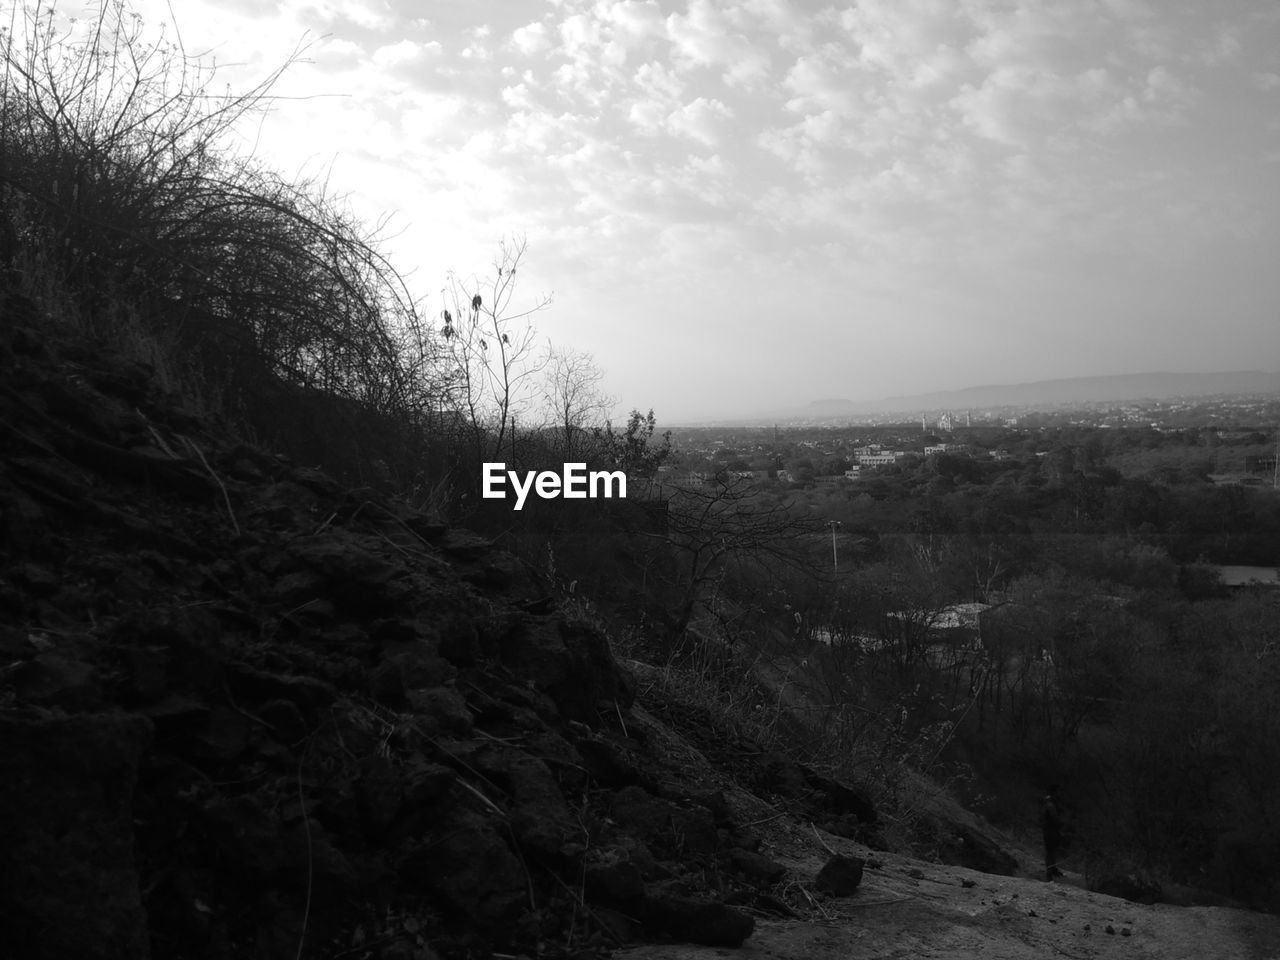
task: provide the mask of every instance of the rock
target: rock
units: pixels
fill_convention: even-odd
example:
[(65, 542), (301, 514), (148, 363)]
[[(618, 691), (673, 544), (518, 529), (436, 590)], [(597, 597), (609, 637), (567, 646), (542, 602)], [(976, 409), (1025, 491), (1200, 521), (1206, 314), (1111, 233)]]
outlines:
[(471, 761), (478, 770), (502, 788), (512, 797), (514, 809), (511, 814), (511, 827), (520, 845), (544, 860), (558, 864), (572, 860), (585, 850), (586, 833), (573, 816), (549, 768), (540, 760), (514, 748), (492, 746), (475, 755)]
[(614, 659), (607, 640), (597, 629), (580, 622), (569, 622), (551, 618), (539, 620), (517, 619), (501, 641), (500, 657), (505, 666), (550, 696), (563, 716), (595, 726), (599, 719), (598, 703), (608, 701), (626, 709), (634, 700), (634, 682)]
[(735, 869), (748, 878), (766, 884), (777, 883), (786, 873), (786, 867), (758, 853), (740, 849), (734, 849), (729, 852), (730, 861)]
[(454, 736), (467, 736), (473, 728), (473, 717), (464, 699), (454, 690), (444, 687), (434, 687), (427, 690), (414, 690), (408, 696), (408, 702), (415, 713), (430, 720), (434, 729)]
[(151, 738), (152, 724), (144, 718), (117, 713), (54, 716), (31, 712), (0, 714), (0, 890), (0, 928), (5, 955), (39, 960), (69, 957), (109, 960), (150, 957), (149, 939), (134, 861), (132, 799), (140, 756)]
[[(339, 615), (357, 619), (391, 613), (409, 601), (412, 591), (405, 579), (407, 571), (380, 555), (374, 546), (355, 534), (330, 528), (325, 536), (309, 541), (296, 541), (292, 547), (294, 558), (316, 578), (311, 590), (313, 595), (326, 597), (335, 603)], [(307, 591), (304, 583), (291, 586), (292, 595), (300, 596)]]
[(401, 890), (407, 893), (418, 891), (431, 894), (452, 907), (474, 929), (484, 930), (500, 944), (525, 909), (528, 899), (526, 876), (520, 863), (494, 828), (475, 819), (460, 817), (438, 824), (439, 833), (427, 837), (421, 847), (404, 859), (399, 868)]
[(625, 852), (615, 849), (608, 850), (594, 849), (590, 853), (584, 870), (584, 883), (588, 898), (616, 904), (640, 898), (645, 894), (645, 885), (639, 868), (632, 862)]
[(754, 932), (754, 918), (719, 901), (701, 898), (672, 891), (664, 891), (649, 896), (634, 908), (647, 927), (678, 940), (710, 946), (737, 948)]
[(853, 894), (861, 883), (865, 862), (862, 858), (840, 855), (836, 855), (828, 860), (821, 869), (815, 879), (814, 886), (816, 890), (837, 897), (845, 897)]
[(52, 653), (42, 653), (33, 659), (22, 663), (13, 669), (9, 678), (20, 700), (33, 704), (62, 707), (74, 711), (91, 710), (102, 704), (102, 691), (96, 668), (89, 664)]

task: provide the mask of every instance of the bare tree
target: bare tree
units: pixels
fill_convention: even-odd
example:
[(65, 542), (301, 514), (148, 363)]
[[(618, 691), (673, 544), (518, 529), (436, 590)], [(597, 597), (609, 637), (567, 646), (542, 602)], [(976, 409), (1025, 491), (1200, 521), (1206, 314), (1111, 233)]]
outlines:
[(456, 379), (455, 403), (465, 417), (478, 460), (500, 454), (505, 446), (513, 460), (516, 420), (533, 406), (531, 378), (542, 369), (546, 361), (535, 358), (537, 335), (530, 318), (551, 304), (551, 295), (543, 295), (530, 306), (512, 313), (517, 271), (527, 250), (527, 240), (520, 238), (509, 243), (501, 240), (491, 277), (483, 280), (475, 276), (465, 280), (451, 273), (443, 290), (442, 330), (454, 363)]
[(543, 399), (556, 446), (566, 462), (576, 461), (584, 455), (588, 442), (590, 428), (605, 417), (615, 401), (600, 389), (605, 374), (596, 364), (591, 354), (573, 348), (559, 349), (552, 347), (548, 352), (543, 381)]
[(821, 534), (817, 520), (796, 515), (785, 504), (759, 499), (747, 478), (726, 475), (716, 478), (709, 486), (680, 488), (667, 502), (667, 528), (664, 535), (653, 534), (671, 549), (677, 558), (674, 612), (666, 617), (667, 642), (677, 643), (700, 607), (708, 609), (713, 600), (715, 587), (731, 565), (763, 564), (775, 568), (780, 565), (804, 568), (808, 565), (807, 549), (813, 538)]
[[(13, 239), (2, 253), (27, 294), (48, 304), (48, 313), (161, 355), (189, 395), (203, 397), (260, 437), (295, 438), (302, 418), (288, 414), (292, 398), (324, 396), (382, 420), (417, 426), (447, 386), (438, 332), (422, 321), (416, 300), (366, 229), (322, 183), (291, 183), (229, 147), (232, 128), (276, 103), (272, 85), (308, 48), (302, 43), (260, 83), (239, 94), (214, 88), (215, 68), (187, 51), (176, 29), (154, 31), (121, 0), (98, 0), (85, 19), (74, 19), (57, 9), (57, 0), (15, 5), (0, 28), (0, 215)], [(366, 434), (352, 423), (350, 461), (368, 460)]]

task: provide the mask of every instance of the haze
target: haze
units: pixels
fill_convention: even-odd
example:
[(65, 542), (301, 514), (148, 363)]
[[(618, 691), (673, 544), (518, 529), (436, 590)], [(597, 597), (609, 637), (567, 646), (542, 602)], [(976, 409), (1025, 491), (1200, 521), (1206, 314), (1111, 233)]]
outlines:
[[(621, 408), (654, 406), (663, 420), (736, 415), (828, 397), (867, 399), (993, 383), (1154, 370), (1201, 371), (1280, 368), (1280, 7), (1270, 0), (1199, 3), (882, 0), (822, 5), (774, 0), (542, 3), (345, 0), (276, 3), (183, 1), (177, 20), (188, 52), (214, 51), (222, 80), (238, 87), (267, 75), (308, 31), (315, 44), (275, 91), (286, 96), (259, 129), (243, 130), (244, 146), (287, 174), (325, 175), (367, 217), (394, 211), (392, 257), (435, 313), (445, 271), (486, 272), (503, 234), (528, 237), (522, 289), (528, 300), (554, 290), (554, 305), (537, 320), (554, 342), (594, 353)], [(140, 4), (148, 23), (170, 18), (167, 4)]]

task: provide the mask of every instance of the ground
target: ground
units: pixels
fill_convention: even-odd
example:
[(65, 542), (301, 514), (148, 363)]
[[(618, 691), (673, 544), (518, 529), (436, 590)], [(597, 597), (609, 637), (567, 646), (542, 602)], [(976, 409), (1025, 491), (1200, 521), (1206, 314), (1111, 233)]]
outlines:
[[(751, 938), (737, 951), (681, 944), (649, 945), (617, 952), (617, 960), (707, 960), (729, 956), (745, 960), (886, 960), (890, 958), (945, 958), (951, 960), (1035, 960), (1052, 957), (1098, 960), (1113, 958), (1186, 958), (1190, 960), (1269, 960), (1280, 957), (1280, 918), (1238, 909), (1137, 904), (1083, 889), (1074, 875), (1052, 883), (1021, 877), (1002, 877), (873, 851), (828, 835), (823, 839), (841, 853), (858, 855), (882, 865), (868, 868), (857, 891), (847, 898), (814, 898), (816, 919), (790, 921), (760, 920)], [(828, 856), (820, 846), (818, 852), (774, 849), (765, 852), (788, 867), (792, 882), (809, 883)]]

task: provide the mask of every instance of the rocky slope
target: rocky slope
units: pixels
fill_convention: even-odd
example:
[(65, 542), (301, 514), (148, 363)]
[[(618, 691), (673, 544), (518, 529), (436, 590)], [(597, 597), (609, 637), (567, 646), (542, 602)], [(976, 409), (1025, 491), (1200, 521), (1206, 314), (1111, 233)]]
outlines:
[[(550, 956), (591, 955), (639, 936), (736, 945), (751, 933), (755, 916), (785, 909), (768, 894), (780, 868), (755, 852), (760, 841), (704, 778), (683, 779), (661, 743), (664, 727), (634, 704), (635, 685), (596, 626), (561, 614), (537, 577), (492, 545), (368, 489), (353, 489), (224, 435), (157, 390), (151, 371), (96, 344), (54, 339), (29, 300), (10, 294), (0, 332), (0, 743), (0, 941), (12, 957), (377, 957), (484, 956), (495, 950)], [(874, 816), (855, 791), (824, 795), (830, 814), (855, 825)], [(776, 760), (771, 776), (803, 780), (801, 768)]]

